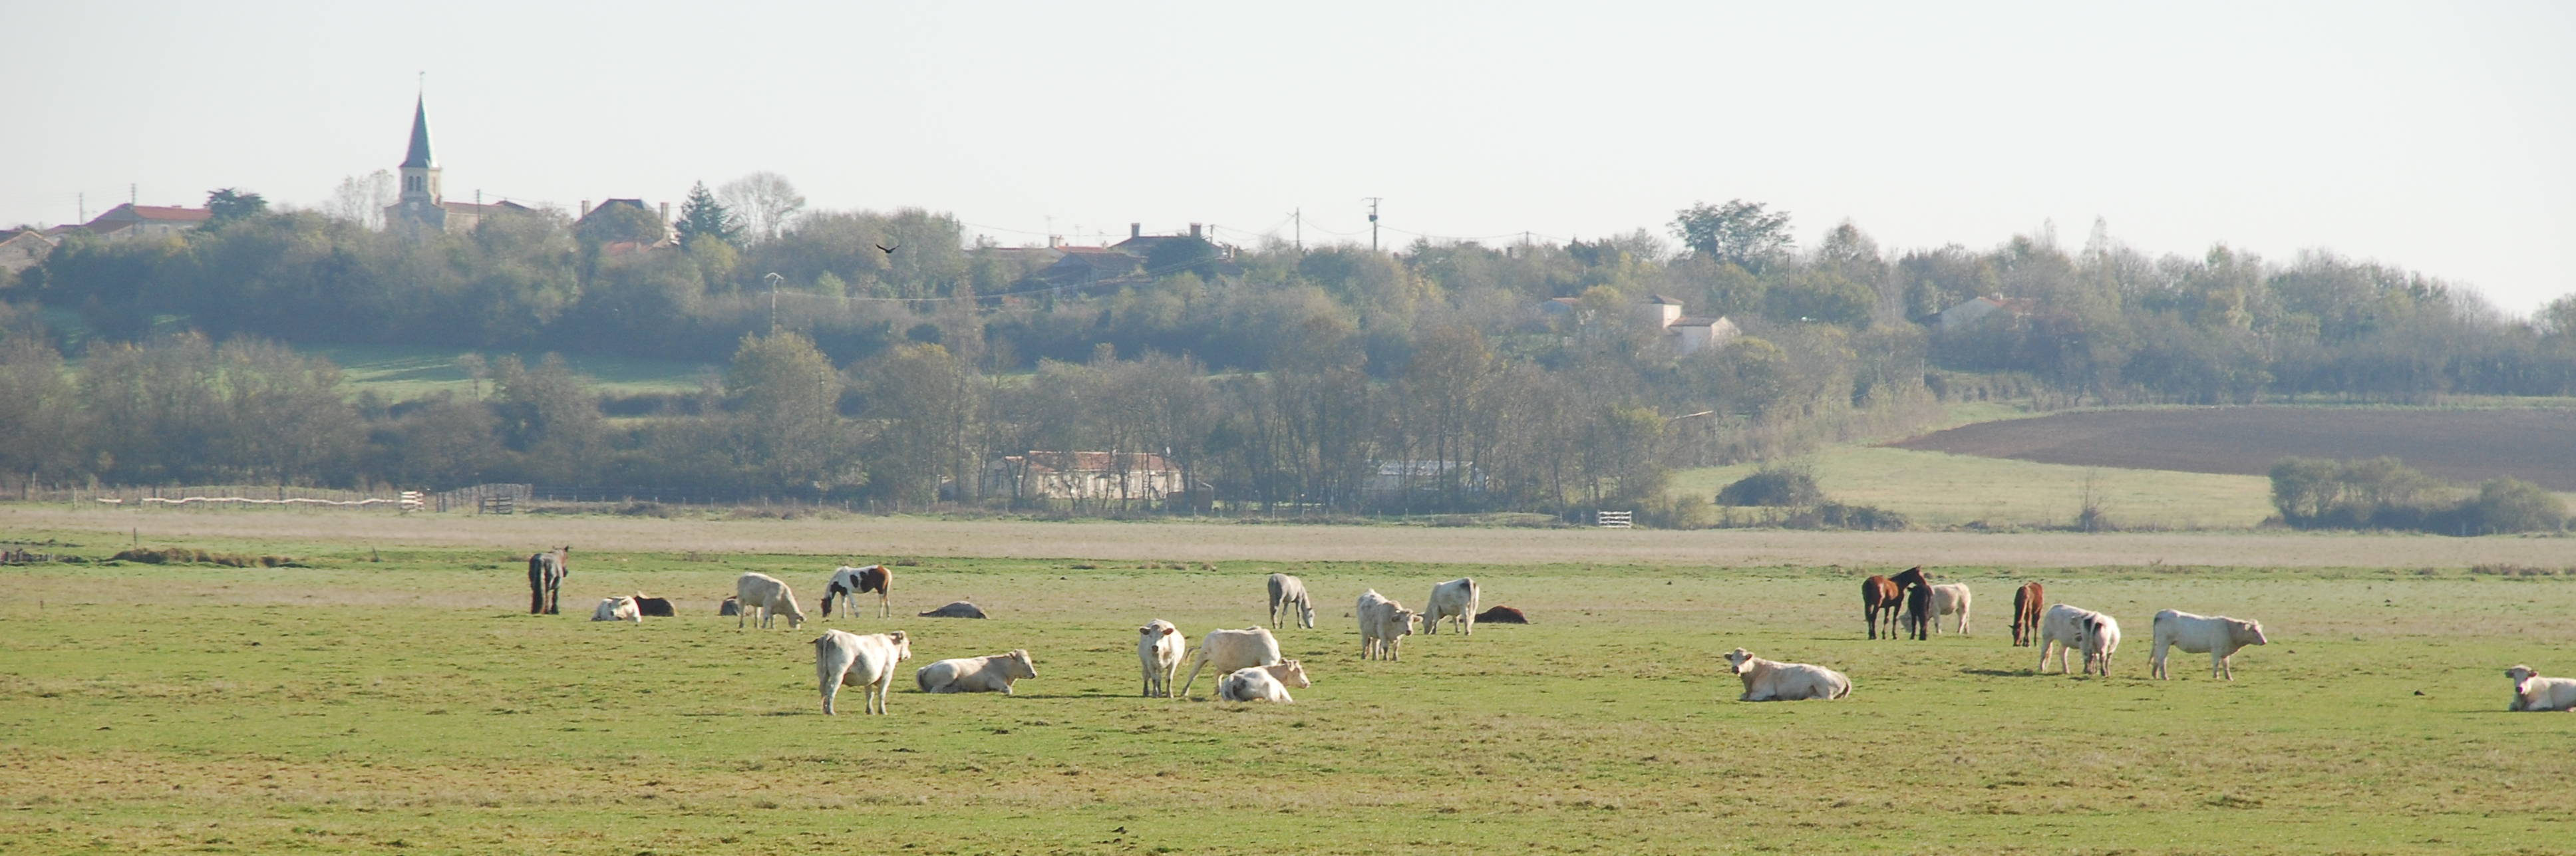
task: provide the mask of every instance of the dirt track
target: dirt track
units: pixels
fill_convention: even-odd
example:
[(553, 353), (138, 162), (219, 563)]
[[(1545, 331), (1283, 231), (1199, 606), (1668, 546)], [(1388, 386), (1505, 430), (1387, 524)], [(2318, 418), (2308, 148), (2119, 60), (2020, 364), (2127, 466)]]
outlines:
[(2487, 410), (2435, 410), (2380, 408), (2232, 407), (2084, 412), (1970, 425), (1889, 444), (1902, 448), (2060, 464), (2264, 476), (2277, 460), (2288, 455), (2348, 459), (2393, 456), (2436, 478), (2465, 485), (2501, 476), (2517, 477), (2556, 491), (2576, 491), (2576, 411), (2549, 409)]
[(62, 537), (103, 545), (138, 534), (143, 543), (280, 552), (319, 549), (335, 552), (408, 546), (487, 547), (523, 554), (537, 545), (566, 543), (607, 551), (766, 553), (837, 557), (926, 556), (1192, 561), (1367, 561), (1490, 564), (1627, 564), (1718, 567), (1779, 565), (2069, 567), (2154, 564), (2271, 567), (2459, 567), (2490, 562), (2565, 568), (2576, 563), (2576, 540), (2543, 538), (2277, 533), (2036, 533), (2032, 534), (1795, 532), (1770, 530), (1625, 531), (1105, 522), (1063, 523), (868, 517), (741, 521), (429, 515), (406, 517), (361, 512), (68, 510), (59, 507), (0, 505), (0, 534)]

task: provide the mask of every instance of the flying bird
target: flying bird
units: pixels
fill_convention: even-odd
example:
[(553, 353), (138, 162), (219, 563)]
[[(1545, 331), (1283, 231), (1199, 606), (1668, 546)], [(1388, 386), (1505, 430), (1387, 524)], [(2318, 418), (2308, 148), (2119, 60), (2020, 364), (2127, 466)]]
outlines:
[(886, 254), (890, 255), (901, 245), (889, 246), (877, 243), (876, 247)]

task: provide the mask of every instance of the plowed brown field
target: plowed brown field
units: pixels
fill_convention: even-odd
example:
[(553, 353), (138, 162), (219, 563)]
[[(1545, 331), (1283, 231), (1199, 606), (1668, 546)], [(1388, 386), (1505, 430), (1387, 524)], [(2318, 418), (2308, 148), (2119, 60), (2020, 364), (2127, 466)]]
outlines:
[(2576, 411), (2556, 409), (2460, 410), (2259, 406), (2083, 412), (1969, 425), (1889, 444), (1903, 448), (2058, 464), (2230, 474), (2266, 474), (2277, 460), (2287, 455), (2347, 459), (2393, 456), (2436, 478), (2465, 484), (2510, 475), (2556, 491), (2576, 491)]

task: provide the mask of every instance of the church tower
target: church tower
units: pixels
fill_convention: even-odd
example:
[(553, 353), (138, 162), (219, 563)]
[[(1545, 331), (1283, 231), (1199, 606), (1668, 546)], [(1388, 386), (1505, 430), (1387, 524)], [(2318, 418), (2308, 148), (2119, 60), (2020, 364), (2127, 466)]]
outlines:
[(387, 208), (386, 217), (387, 226), (395, 232), (414, 235), (447, 231), (446, 214), (441, 187), (441, 172), (432, 155), (423, 99), (417, 102), (407, 154), (399, 168), (400, 190), (397, 203)]

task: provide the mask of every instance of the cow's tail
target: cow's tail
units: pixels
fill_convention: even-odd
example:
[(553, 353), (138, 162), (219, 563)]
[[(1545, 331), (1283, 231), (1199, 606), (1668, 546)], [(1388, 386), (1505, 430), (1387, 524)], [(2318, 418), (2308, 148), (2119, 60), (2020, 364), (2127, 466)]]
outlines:
[(1839, 682), (1833, 694), (1829, 696), (1829, 699), (1836, 700), (1842, 699), (1848, 696), (1851, 690), (1851, 683), (1846, 677), (1843, 681)]

